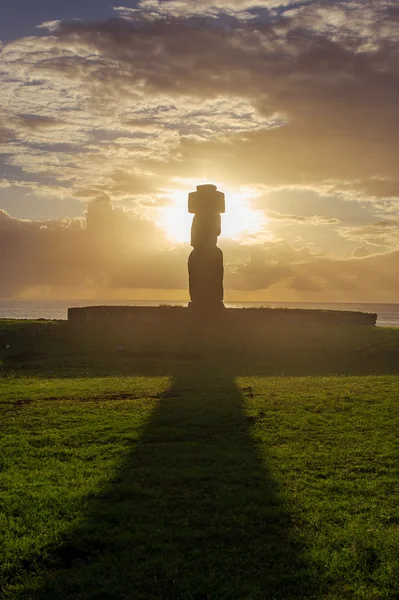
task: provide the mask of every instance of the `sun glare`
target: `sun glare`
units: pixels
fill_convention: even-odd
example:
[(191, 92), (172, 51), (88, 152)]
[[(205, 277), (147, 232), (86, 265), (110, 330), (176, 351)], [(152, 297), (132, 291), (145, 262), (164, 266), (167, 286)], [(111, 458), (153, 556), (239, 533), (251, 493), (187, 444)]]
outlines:
[[(217, 188), (225, 192), (226, 198), (226, 212), (222, 216), (222, 232), (220, 238), (239, 240), (243, 240), (247, 237), (261, 232), (267, 222), (263, 211), (251, 209), (249, 202), (251, 195), (247, 192), (230, 192), (221, 186)], [(168, 190), (167, 195), (171, 201), (170, 205), (161, 209), (161, 214), (159, 219), (157, 219), (158, 225), (165, 230), (169, 238), (176, 243), (190, 242), (190, 233), (193, 216), (187, 212), (187, 199), (189, 190)]]

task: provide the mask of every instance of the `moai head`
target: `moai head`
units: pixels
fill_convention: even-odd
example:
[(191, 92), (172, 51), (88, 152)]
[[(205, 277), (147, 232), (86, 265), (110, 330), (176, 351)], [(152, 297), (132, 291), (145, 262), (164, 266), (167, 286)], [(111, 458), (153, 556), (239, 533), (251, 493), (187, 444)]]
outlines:
[(191, 244), (194, 248), (198, 247), (215, 246), (217, 242), (217, 238), (221, 232), (221, 213), (225, 213), (225, 198), (224, 193), (217, 191), (217, 186), (210, 184), (197, 186), (197, 191), (189, 194), (188, 203), (188, 212), (194, 215), (191, 231)]

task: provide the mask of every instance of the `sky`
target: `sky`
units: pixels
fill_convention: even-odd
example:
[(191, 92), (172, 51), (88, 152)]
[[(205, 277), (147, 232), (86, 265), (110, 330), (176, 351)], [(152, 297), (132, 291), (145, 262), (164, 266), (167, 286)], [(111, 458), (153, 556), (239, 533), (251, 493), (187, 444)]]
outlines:
[(226, 299), (260, 301), (397, 302), (399, 290), (399, 10), (397, 0), (140, 0), (111, 5), (108, 1), (15, 0), (0, 7), (0, 298), (91, 298), (187, 300), (187, 263), (191, 217), (187, 212), (187, 196), (198, 184), (213, 183), (227, 195), (220, 245), (224, 253)]

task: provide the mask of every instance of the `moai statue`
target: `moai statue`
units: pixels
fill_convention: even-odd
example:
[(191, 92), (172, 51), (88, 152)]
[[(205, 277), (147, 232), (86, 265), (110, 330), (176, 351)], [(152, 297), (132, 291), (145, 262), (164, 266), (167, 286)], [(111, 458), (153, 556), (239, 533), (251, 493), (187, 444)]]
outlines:
[(190, 303), (189, 307), (196, 310), (219, 309), (224, 308), (223, 301), (223, 276), (224, 272), (222, 251), (217, 247), (217, 239), (221, 232), (221, 213), (225, 213), (225, 197), (223, 193), (218, 191), (216, 185), (199, 185), (196, 192), (190, 193), (188, 199), (188, 212), (194, 215), (191, 231), (191, 245), (193, 249), (188, 260)]

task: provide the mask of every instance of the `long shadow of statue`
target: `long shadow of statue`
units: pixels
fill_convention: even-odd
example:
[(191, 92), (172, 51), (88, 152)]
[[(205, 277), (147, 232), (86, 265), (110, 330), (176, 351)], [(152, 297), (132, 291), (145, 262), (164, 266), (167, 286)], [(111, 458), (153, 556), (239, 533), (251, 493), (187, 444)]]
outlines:
[(302, 560), (300, 540), (296, 539), (288, 505), (268, 466), (258, 452), (256, 443), (251, 434), (251, 423), (244, 411), (242, 393), (235, 384), (236, 369), (223, 363), (223, 358), (209, 350), (200, 360), (181, 362), (172, 374), (172, 386), (161, 397), (138, 442), (125, 459), (113, 481), (88, 501), (88, 510), (82, 525), (70, 533), (57, 557), (58, 564), (38, 589), (29, 591), (30, 598), (118, 599), (271, 599), (307, 598), (305, 570)]

